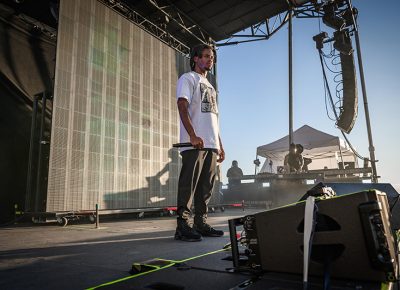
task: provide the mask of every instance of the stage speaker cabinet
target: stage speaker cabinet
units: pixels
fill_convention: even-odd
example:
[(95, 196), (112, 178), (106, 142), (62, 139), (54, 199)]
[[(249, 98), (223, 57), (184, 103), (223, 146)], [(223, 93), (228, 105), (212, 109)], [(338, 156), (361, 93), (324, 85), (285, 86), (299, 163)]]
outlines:
[(358, 105), (357, 88), (355, 70), (353, 54), (347, 55), (340, 52), (341, 65), (342, 69), (343, 91), (343, 101), (341, 111), (339, 117), (337, 121), (337, 126), (347, 133), (350, 133), (355, 123), (357, 117), (358, 111)]
[[(330, 261), (330, 277), (364, 281), (395, 281), (398, 277), (398, 262), (395, 251), (395, 243), (389, 220), (389, 209), (386, 194), (375, 190), (370, 190), (317, 201), (316, 225), (312, 244), (309, 271), (310, 275), (323, 276), (327, 261)], [(267, 271), (303, 274), (303, 238), (305, 202), (300, 202), (295, 204), (246, 216), (242, 218), (245, 237), (242, 241), (246, 248), (245, 252), (248, 257), (248, 267)]]

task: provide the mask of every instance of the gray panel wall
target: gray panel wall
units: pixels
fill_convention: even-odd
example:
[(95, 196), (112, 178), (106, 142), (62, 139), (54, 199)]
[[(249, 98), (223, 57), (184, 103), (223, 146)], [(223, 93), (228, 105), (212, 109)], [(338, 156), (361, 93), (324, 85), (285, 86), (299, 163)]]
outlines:
[(151, 207), (175, 205), (179, 164), (178, 152), (170, 149), (173, 143), (178, 142), (179, 118), (176, 106), (175, 92), (178, 76), (188, 68), (188, 60), (183, 56), (95, 0), (61, 0), (60, 5), (52, 131), (47, 202), (46, 211), (79, 210), (94, 209), (97, 202), (101, 209)]

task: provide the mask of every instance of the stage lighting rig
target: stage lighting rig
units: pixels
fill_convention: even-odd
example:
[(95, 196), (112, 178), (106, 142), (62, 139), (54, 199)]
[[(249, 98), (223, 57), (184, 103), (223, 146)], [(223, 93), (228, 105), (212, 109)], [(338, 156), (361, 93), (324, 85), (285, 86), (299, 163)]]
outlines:
[(352, 47), (352, 45), (348, 29), (344, 29), (346, 30), (339, 31), (335, 31), (334, 34), (334, 43), (333, 45), (336, 50), (345, 55), (350, 55), (352, 54), (354, 50)]
[(346, 23), (346, 26), (354, 25), (354, 21), (357, 19), (358, 14), (358, 10), (354, 7), (351, 9), (347, 9), (343, 12), (342, 16)]
[(343, 5), (343, 1), (331, 1), (333, 2), (329, 2), (323, 6), (324, 15), (322, 18), (324, 24), (336, 30), (342, 30), (345, 26), (346, 28), (346, 21), (345, 19), (341, 17), (341, 13), (337, 13), (339, 12), (339, 7)]

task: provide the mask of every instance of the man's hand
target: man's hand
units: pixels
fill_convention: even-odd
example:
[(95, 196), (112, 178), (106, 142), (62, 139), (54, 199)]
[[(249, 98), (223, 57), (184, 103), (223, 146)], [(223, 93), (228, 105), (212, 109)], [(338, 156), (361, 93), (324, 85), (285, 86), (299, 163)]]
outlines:
[(217, 160), (218, 163), (222, 163), (225, 159), (225, 153), (223, 149), (220, 149), (218, 152), (219, 158)]
[(222, 143), (220, 136), (218, 136), (220, 145), (220, 149), (218, 151), (219, 158), (217, 160), (218, 163), (222, 163), (225, 159), (225, 154)]
[(195, 135), (191, 136), (190, 137), (190, 142), (194, 148), (199, 149), (203, 149), (204, 147), (204, 143), (202, 139), (202, 138), (199, 137)]

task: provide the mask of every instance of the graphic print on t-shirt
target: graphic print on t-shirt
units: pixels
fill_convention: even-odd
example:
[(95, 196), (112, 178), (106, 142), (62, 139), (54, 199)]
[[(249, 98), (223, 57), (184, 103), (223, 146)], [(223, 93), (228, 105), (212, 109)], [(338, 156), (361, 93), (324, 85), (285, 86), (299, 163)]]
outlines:
[(214, 89), (210, 87), (203, 83), (200, 83), (201, 101), (201, 111), (204, 112), (209, 112), (217, 114), (216, 95), (215, 97)]

